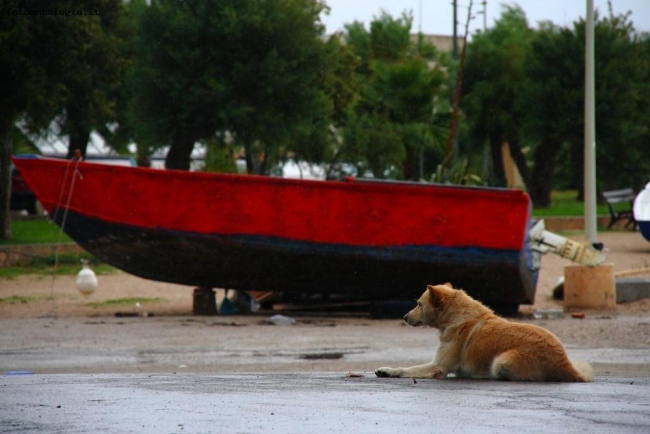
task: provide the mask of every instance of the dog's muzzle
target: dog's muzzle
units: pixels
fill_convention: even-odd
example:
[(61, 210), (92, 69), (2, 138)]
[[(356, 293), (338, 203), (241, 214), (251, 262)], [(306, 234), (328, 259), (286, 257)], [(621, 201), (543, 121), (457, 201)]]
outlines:
[(411, 319), (409, 315), (412, 313), (410, 312), (403, 317), (403, 318), (406, 323), (411, 326), (416, 327), (423, 325), (423, 324), (420, 320), (414, 321)]

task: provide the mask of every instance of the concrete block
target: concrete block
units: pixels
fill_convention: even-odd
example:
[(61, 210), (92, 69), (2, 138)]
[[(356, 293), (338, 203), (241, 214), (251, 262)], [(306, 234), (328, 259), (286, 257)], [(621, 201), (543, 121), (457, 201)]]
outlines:
[(619, 303), (632, 302), (646, 298), (650, 298), (650, 280), (643, 278), (618, 278), (616, 281), (616, 302)]
[(614, 266), (610, 263), (606, 263), (595, 267), (590, 267), (574, 264), (565, 266), (564, 271), (564, 308), (592, 309), (614, 309), (616, 295), (614, 271), (613, 270)]

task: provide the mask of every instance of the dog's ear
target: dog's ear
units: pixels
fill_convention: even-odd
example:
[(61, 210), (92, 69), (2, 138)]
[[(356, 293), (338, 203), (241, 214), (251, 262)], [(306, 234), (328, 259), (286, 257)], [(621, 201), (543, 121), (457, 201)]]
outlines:
[(440, 306), (445, 297), (445, 292), (443, 288), (446, 285), (434, 286), (428, 284), (427, 289), (429, 293), (429, 299), (432, 305), (436, 307)]
[(449, 282), (444, 283), (443, 285), (448, 287), (452, 289), (453, 289), (453, 285)]

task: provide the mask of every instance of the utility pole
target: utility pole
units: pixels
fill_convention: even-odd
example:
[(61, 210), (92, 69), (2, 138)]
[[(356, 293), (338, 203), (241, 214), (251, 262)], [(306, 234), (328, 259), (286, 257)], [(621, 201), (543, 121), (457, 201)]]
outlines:
[(458, 52), (457, 29), (457, 0), (453, 0), (452, 2), (453, 10), (453, 25), (452, 29), (454, 30), (452, 32), (453, 36), (452, 47), (453, 47), (452, 51), (453, 59), (457, 60), (458, 58)]
[(487, 0), (485, 0), (482, 2), (483, 6), (483, 28), (484, 32), (486, 31), (487, 27)]
[[(457, 0), (453, 0), (452, 3), (453, 8), (452, 45), (452, 56), (454, 60), (458, 60), (459, 56), (458, 50), (457, 19), (457, 9), (458, 7)], [(452, 135), (450, 138), (451, 142), (451, 146), (448, 145), (447, 153), (445, 160), (449, 158), (455, 158), (458, 154), (459, 147), (458, 140), (458, 135), (454, 124), (450, 129)], [(450, 99), (452, 111), (455, 105), (455, 101), (458, 83), (456, 82)], [(452, 112), (452, 125), (454, 123), (453, 117), (454, 116)]]

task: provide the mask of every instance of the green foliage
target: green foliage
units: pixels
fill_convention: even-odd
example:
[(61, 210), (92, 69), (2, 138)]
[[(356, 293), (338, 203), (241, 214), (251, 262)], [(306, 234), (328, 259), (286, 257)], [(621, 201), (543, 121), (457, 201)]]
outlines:
[(438, 164), (435, 174), (432, 174), (430, 182), (445, 184), (478, 186), (485, 184), (480, 177), (470, 171), (468, 167), (468, 160), (464, 158), (458, 158), (460, 159), (455, 159), (451, 165)]
[(370, 45), (372, 54), (375, 59), (380, 59), (390, 62), (397, 62), (403, 59), (409, 53), (409, 49), (412, 45), (410, 37), (410, 32), (413, 20), (412, 14), (403, 13), (401, 18), (395, 19), (388, 13), (382, 11), (379, 17), (377, 17), (370, 23)]
[(65, 97), (67, 90), (62, 80), (65, 75), (66, 67), (71, 64), (80, 47), (68, 46), (65, 36), (82, 30), (87, 24), (86, 20), (76, 19), (54, 15), (44, 15), (36, 16), (19, 14), (20, 9), (45, 9), (57, 7), (64, 9), (71, 3), (63, 1), (43, 1), (35, 0), (27, 2), (15, 0), (0, 0), (0, 9), (3, 15), (0, 21), (0, 91), (1, 98), (0, 109), (0, 239), (11, 239), (9, 208), (11, 178), (10, 173), (10, 157), (13, 151), (13, 129), (17, 120), (21, 119), (34, 130), (44, 128), (57, 112), (58, 108)]
[(344, 125), (348, 109), (359, 99), (359, 80), (355, 72), (360, 64), (360, 59), (353, 50), (353, 46), (342, 43), (341, 38), (337, 35), (333, 35), (327, 40), (326, 47), (329, 59), (328, 66), (322, 78), (322, 84), (324, 91), (332, 102), (332, 113), (331, 120), (336, 125)]
[[(533, 31), (529, 26), (523, 10), (518, 6), (504, 6), (504, 10), (494, 26), (485, 32), (477, 33), (469, 43), (464, 73), (464, 90), (463, 107), (467, 116), (469, 143), (465, 152), (481, 153), (484, 141), (489, 141), (495, 171), (488, 178), (491, 185), (505, 185), (505, 176), (502, 168), (500, 150), (503, 142), (517, 142), (521, 136), (521, 129), (527, 108), (522, 100), (522, 88), (526, 85), (525, 68)], [(519, 168), (527, 182), (525, 166)]]
[[(9, 208), (9, 157), (13, 152), (13, 138), (20, 139), (19, 146), (24, 149), (26, 142), (22, 136), (13, 132), (18, 119), (32, 132), (37, 133), (49, 126), (53, 119), (62, 120), (62, 132), (70, 135), (71, 146), (85, 151), (90, 129), (108, 121), (115, 115), (114, 97), (120, 85), (125, 62), (119, 51), (120, 40), (115, 31), (120, 23), (123, 2), (119, 0), (87, 0), (83, 1), (61, 0), (0, 0), (0, 9), (3, 15), (0, 24), (0, 91), (2, 102), (0, 106), (0, 226), (2, 232), (0, 238), (11, 239)], [(81, 9), (86, 12), (92, 11), (98, 14), (66, 16), (59, 12)]]
[(119, 54), (124, 61), (125, 67), (121, 70), (120, 85), (117, 91), (113, 93), (114, 115), (111, 123), (106, 123), (95, 127), (106, 141), (109, 146), (120, 154), (129, 154), (129, 145), (135, 144), (135, 158), (141, 166), (149, 164), (151, 155), (161, 146), (152, 135), (144, 133), (148, 130), (138, 115), (131, 112), (131, 104), (137, 90), (133, 75), (134, 58), (139, 39), (137, 33), (139, 18), (148, 6), (145, 0), (132, 0), (127, 2), (122, 2), (120, 18), (117, 27), (113, 32), (119, 49)]
[[(635, 31), (628, 16), (609, 16), (598, 22), (595, 29), (596, 59), (596, 131), (598, 168), (603, 172), (598, 175), (598, 187), (599, 191), (631, 186), (636, 190), (642, 189), (649, 180), (650, 168), (650, 42), (646, 34), (645, 39)], [(583, 179), (582, 171), (578, 171), (574, 179), (576, 187), (581, 188)], [(574, 154), (583, 155), (583, 142), (577, 140), (572, 144), (579, 149)], [(583, 32), (584, 23), (580, 22), (576, 26), (575, 32), (579, 39)]]
[[(550, 194), (553, 188), (553, 176), (556, 170), (557, 157), (565, 142), (576, 141), (584, 136), (584, 50), (569, 29), (546, 25), (535, 34), (531, 44), (531, 49), (526, 66), (527, 83), (523, 91), (523, 101), (533, 101), (537, 103), (526, 105), (527, 115), (524, 121), (523, 135), (533, 144), (533, 168), (531, 184), (528, 189), (535, 206), (542, 208), (550, 206)], [(580, 132), (574, 125), (579, 125)]]
[(431, 121), (435, 93), (441, 85), (444, 79), (444, 73), (439, 69), (431, 69), (424, 59), (412, 58), (398, 63), (376, 62), (372, 64), (372, 82), (368, 89), (369, 102), (375, 111), (386, 115), (390, 121), (400, 124), (404, 124), (412, 122), (426, 123)]
[[(629, 185), (639, 188), (647, 182), (647, 174), (650, 169), (648, 134), (648, 102), (650, 98), (647, 81), (650, 62), (642, 44), (625, 16), (618, 16), (598, 20), (595, 25), (596, 102), (597, 186), (600, 191)], [(564, 149), (564, 156), (573, 162), (571, 170), (564, 172), (572, 178), (568, 184), (564, 178), (564, 184), (583, 192), (584, 132), (584, 54), (585, 22), (581, 21), (574, 24), (573, 29), (548, 27), (539, 31), (533, 44), (529, 66), (530, 85), (527, 96), (539, 104), (531, 105), (526, 125), (527, 134), (539, 143), (534, 156), (536, 180), (539, 184), (546, 182), (544, 189), (531, 191), (542, 205), (553, 184), (556, 171), (555, 162)]]
[[(26, 120), (36, 129), (46, 126), (56, 113), (68, 90), (62, 80), (65, 76), (66, 68), (73, 64), (75, 55), (84, 47), (68, 45), (68, 36), (82, 33), (91, 21), (87, 19), (79, 19), (54, 15), (18, 15), (20, 9), (40, 10), (53, 8), (68, 9), (72, 4), (68, 1), (35, 0), (27, 2), (15, 0), (1, 0), (0, 5), (4, 17), (0, 21), (0, 65), (0, 92), (3, 102), (0, 108), (1, 119), (12, 125), (19, 116), (26, 115)], [(2, 140), (6, 130), (2, 129)]]
[(373, 58), (370, 34), (366, 29), (364, 23), (356, 21), (345, 25), (345, 31), (344, 38), (346, 45), (350, 47), (359, 60), (359, 63), (357, 71), (360, 74), (369, 74), (369, 62)]
[(134, 56), (129, 82), (132, 92), (130, 115), (131, 122), (135, 127), (137, 136), (160, 147), (171, 144), (172, 136), (180, 129), (203, 129), (192, 133), (193, 141), (209, 136), (218, 126), (219, 112), (223, 106), (222, 98), (226, 89), (214, 78), (224, 66), (208, 53), (201, 52), (205, 45), (210, 44), (204, 49), (221, 45), (216, 41), (201, 41), (201, 34), (208, 34), (209, 21), (215, 18), (207, 2), (196, 2), (154, 1), (148, 5), (143, 2), (136, 2), (132, 8), (136, 23), (136, 33), (132, 48)]
[[(23, 116), (28, 125), (36, 132), (48, 125), (51, 120), (64, 109), (68, 110), (62, 133), (69, 133), (73, 127), (70, 110), (82, 116), (78, 121), (86, 129), (97, 125), (101, 119), (105, 121), (114, 114), (113, 93), (120, 84), (120, 72), (124, 66), (124, 61), (119, 54), (119, 40), (114, 33), (121, 16), (122, 2), (118, 0), (56, 1), (19, 1), (3, 0), (0, 4), (3, 14), (0, 32), (0, 63), (5, 66), (0, 73), (0, 87), (3, 98), (3, 115), (9, 115), (13, 121), (18, 116)], [(60, 10), (77, 10), (81, 8), (85, 11), (98, 11), (97, 16), (92, 14), (69, 16), (47, 14), (39, 15), (11, 14), (15, 11)]]
[[(65, 100), (61, 108), (64, 113), (61, 124), (63, 133), (69, 134), (68, 157), (72, 157), (77, 148), (85, 155), (90, 133), (93, 129), (106, 130), (105, 125), (116, 118), (116, 101), (122, 82), (127, 63), (123, 49), (124, 39), (122, 24), (124, 12), (124, 3), (120, 0), (86, 0), (84, 7), (99, 12), (98, 16), (90, 15), (73, 18), (86, 21), (86, 26), (75, 32), (69, 32), (65, 35), (67, 44), (78, 47), (75, 51), (73, 61), (68, 65), (62, 80), (67, 91)], [(79, 7), (79, 2), (69, 2), (68, 8)]]
[(346, 26), (345, 41), (360, 58), (357, 74), (359, 86), (359, 96), (354, 106), (347, 111), (342, 123), (342, 140), (337, 151), (338, 162), (346, 161), (355, 166), (357, 175), (362, 176), (369, 170), (376, 178), (396, 178), (417, 179), (423, 175), (419, 168), (424, 166), (420, 159), (440, 158), (443, 139), (441, 132), (441, 117), (438, 113), (447, 109), (445, 59), (420, 38), (416, 42), (410, 39), (412, 16), (405, 14), (396, 19), (383, 11), (370, 25), (369, 31), (360, 23), (356, 22)]
[[(466, 74), (466, 94), (463, 101), (468, 120), (470, 145), (465, 148), (479, 150), (487, 140), (491, 145), (496, 178), (490, 181), (500, 183), (501, 155), (499, 149), (504, 141), (508, 144), (536, 208), (551, 206), (551, 191), (557, 187), (577, 189), (580, 198), (583, 190), (585, 22), (581, 20), (568, 29), (543, 22), (537, 30), (528, 28), (523, 12), (520, 8), (507, 6), (493, 28), (475, 36), (469, 46)], [(597, 184), (598, 191), (630, 185), (637, 189), (644, 185), (650, 172), (650, 139), (649, 129), (650, 107), (650, 62), (648, 38), (641, 37), (632, 25), (628, 15), (597, 18), (595, 25)]]
[(356, 162), (357, 176), (362, 176), (368, 171), (372, 172), (373, 177), (381, 179), (401, 177), (401, 163), (404, 158), (405, 149), (401, 144), (401, 132), (398, 125), (388, 122), (381, 116), (371, 114), (358, 116), (345, 131), (344, 139), (346, 144), (346, 151), (345, 156), (347, 160)]
[(208, 172), (229, 173), (236, 173), (237, 169), (233, 153), (232, 147), (222, 141), (215, 139), (207, 140), (206, 147), (206, 152), (203, 165), (200, 170)]
[(23, 154), (40, 154), (40, 150), (38, 148), (31, 139), (16, 126), (14, 126), (11, 140), (13, 149), (12, 151), (14, 155)]

